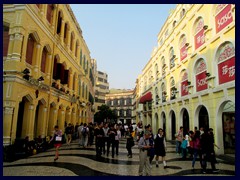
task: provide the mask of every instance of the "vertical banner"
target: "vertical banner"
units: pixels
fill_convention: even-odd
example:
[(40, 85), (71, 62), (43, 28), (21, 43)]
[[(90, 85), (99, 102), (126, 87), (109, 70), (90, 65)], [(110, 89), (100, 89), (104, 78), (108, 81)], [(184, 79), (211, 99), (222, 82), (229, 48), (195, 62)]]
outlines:
[(231, 10), (231, 4), (226, 5), (226, 6), (221, 4), (217, 6), (216, 13), (215, 22), (216, 26), (216, 30), (217, 34), (219, 32), (233, 21), (233, 18)]

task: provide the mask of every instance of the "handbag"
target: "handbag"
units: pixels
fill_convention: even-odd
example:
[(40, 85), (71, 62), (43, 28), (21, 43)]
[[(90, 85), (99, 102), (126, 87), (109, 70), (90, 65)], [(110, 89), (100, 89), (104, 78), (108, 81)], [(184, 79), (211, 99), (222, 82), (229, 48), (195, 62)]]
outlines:
[(56, 136), (55, 139), (55, 141), (59, 141), (57, 142), (62, 141), (62, 136)]

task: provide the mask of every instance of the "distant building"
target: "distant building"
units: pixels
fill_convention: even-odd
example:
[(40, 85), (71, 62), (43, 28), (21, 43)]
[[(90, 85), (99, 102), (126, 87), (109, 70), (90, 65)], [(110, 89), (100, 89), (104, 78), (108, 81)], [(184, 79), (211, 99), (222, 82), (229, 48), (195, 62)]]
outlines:
[(105, 104), (105, 95), (109, 93), (109, 87), (108, 78), (108, 74), (101, 71), (97, 71), (96, 75), (96, 79), (95, 94), (95, 112), (98, 112), (99, 111), (99, 107), (104, 104)]
[(110, 108), (117, 116), (117, 120), (118, 124), (120, 122), (123, 124), (127, 124), (136, 123), (135, 114), (135, 106), (133, 98), (134, 98), (134, 90), (111, 89), (109, 94), (106, 94), (105, 98), (106, 104), (106, 105), (110, 107)]

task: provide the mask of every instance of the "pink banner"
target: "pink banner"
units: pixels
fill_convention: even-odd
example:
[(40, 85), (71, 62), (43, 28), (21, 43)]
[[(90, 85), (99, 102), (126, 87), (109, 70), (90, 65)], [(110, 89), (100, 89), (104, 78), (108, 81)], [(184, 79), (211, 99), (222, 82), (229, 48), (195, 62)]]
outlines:
[(231, 4), (228, 5), (217, 14), (215, 18), (216, 27), (216, 31), (217, 33), (219, 32), (233, 21), (233, 19), (231, 9)]
[(195, 49), (197, 49), (206, 42), (205, 41), (204, 29), (203, 29), (201, 30), (196, 34), (194, 38), (195, 38)]
[(180, 59), (181, 61), (187, 57), (187, 50), (185, 44), (180, 50)]
[(188, 94), (188, 86), (187, 88), (188, 84), (188, 82), (187, 84), (188, 80), (185, 81), (184, 80), (181, 84), (181, 96), (189, 95)]
[(206, 75), (206, 71), (205, 71), (197, 75), (196, 76), (196, 90), (197, 92), (200, 91), (204, 90), (208, 88), (208, 84), (206, 79), (207, 77)]
[(235, 80), (235, 57), (234, 57), (230, 58), (230, 59), (218, 64), (218, 70), (219, 80), (219, 84), (221, 84)]

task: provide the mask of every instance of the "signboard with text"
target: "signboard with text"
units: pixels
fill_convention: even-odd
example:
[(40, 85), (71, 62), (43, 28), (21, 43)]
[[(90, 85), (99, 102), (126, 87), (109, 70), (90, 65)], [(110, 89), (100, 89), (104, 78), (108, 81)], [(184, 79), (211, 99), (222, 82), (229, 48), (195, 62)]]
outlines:
[(196, 90), (197, 92), (200, 91), (204, 90), (208, 88), (208, 84), (206, 79), (207, 77), (206, 75), (206, 71), (205, 71), (197, 75), (196, 76)]
[(217, 34), (219, 32), (233, 21), (233, 18), (231, 10), (231, 4), (229, 4), (223, 7), (222, 5), (218, 5), (217, 7), (217, 11), (215, 19), (216, 29)]
[(189, 95), (188, 94), (188, 80), (184, 80), (186, 81), (181, 82), (181, 96)]

